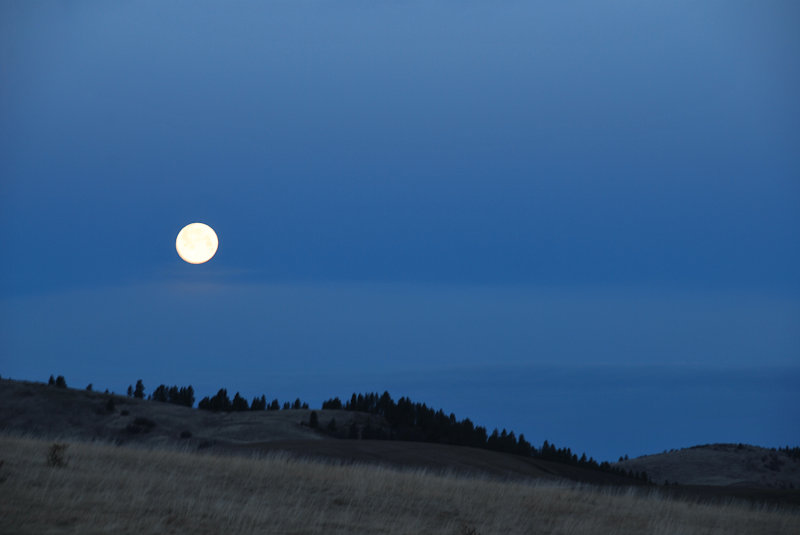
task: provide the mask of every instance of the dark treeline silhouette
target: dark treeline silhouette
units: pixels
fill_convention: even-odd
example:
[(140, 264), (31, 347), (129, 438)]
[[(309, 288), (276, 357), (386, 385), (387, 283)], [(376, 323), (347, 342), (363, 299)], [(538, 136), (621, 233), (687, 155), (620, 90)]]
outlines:
[[(637, 472), (616, 467), (607, 462), (598, 462), (584, 453), (579, 456), (566, 447), (560, 448), (545, 440), (540, 448), (536, 448), (521, 434), (517, 435), (512, 431), (494, 429), (489, 435), (485, 427), (477, 426), (468, 418), (459, 421), (453, 413), (447, 414), (441, 409), (436, 411), (425, 404), (412, 402), (409, 398), (401, 397), (396, 403), (387, 392), (382, 393), (353, 394), (348, 402), (344, 403), (337, 397), (323, 402), (322, 409), (363, 412), (384, 417), (389, 425), (388, 431), (384, 426), (359, 425), (354, 422), (340, 429), (334, 417), (322, 430), (316, 412), (311, 414), (308, 425), (335, 436), (359, 439), (378, 439), (432, 442), (473, 447), (553, 461), (610, 472), (648, 482), (652, 482), (645, 471)], [(237, 392), (231, 401), (225, 389), (220, 389), (215, 396), (203, 398), (198, 404), (198, 409), (216, 411), (243, 411), (309, 409), (309, 404), (297, 398), (294, 402), (280, 403), (277, 398), (268, 403), (265, 395), (254, 397), (250, 403)], [(192, 407), (195, 399), (193, 387), (167, 386), (163, 384), (158, 386), (147, 399)], [(135, 385), (127, 388), (127, 396), (141, 399), (145, 399), (145, 386), (140, 378)], [(800, 459), (800, 447), (786, 446), (770, 450), (783, 453), (795, 459)], [(64, 377), (51, 375), (47, 384), (59, 388), (68, 388)], [(105, 408), (112, 413), (115, 409), (113, 397), (109, 399)], [(619, 462), (629, 459), (626, 454)], [(91, 383), (85, 390), (92, 391)]]
[(138, 379), (135, 388), (131, 385), (128, 386), (127, 393), (128, 397), (133, 397), (139, 399), (144, 399), (145, 395), (145, 388), (143, 383), (141, 379)]
[(800, 447), (789, 447), (788, 445), (782, 448), (777, 448), (777, 451), (785, 454), (791, 458), (800, 460)]
[(63, 376), (61, 375), (60, 375), (56, 378), (54, 378), (52, 374), (49, 378), (48, 385), (53, 386), (60, 388), (67, 388), (67, 385), (65, 380)]
[(645, 472), (627, 471), (613, 466), (607, 462), (600, 463), (585, 454), (579, 456), (566, 447), (559, 448), (545, 440), (541, 448), (536, 448), (521, 434), (517, 435), (512, 431), (494, 429), (490, 435), (483, 426), (477, 426), (468, 418), (459, 421), (453, 413), (447, 414), (442, 410), (435, 410), (422, 403), (416, 403), (403, 396), (395, 402), (387, 391), (383, 393), (353, 394), (348, 402), (344, 403), (337, 397), (323, 402), (322, 409), (353, 411), (379, 415), (385, 418), (390, 427), (390, 431), (368, 425), (360, 429), (353, 423), (347, 436), (353, 438), (418, 441), (467, 446), (553, 461), (610, 472), (648, 482), (649, 478)]
[(172, 386), (168, 387), (163, 384), (157, 387), (150, 396), (149, 399), (157, 401), (170, 403), (192, 407), (195, 401), (194, 390), (192, 386), (184, 387)]
[[(212, 397), (207, 396), (201, 399), (198, 405), (198, 409), (214, 411), (224, 411), (228, 412), (237, 411), (278, 410), (282, 407), (277, 399), (273, 400), (267, 405), (266, 396), (254, 397), (252, 401), (249, 405), (246, 399), (237, 392), (232, 401), (229, 397), (226, 389), (222, 388)], [(292, 403), (286, 401), (283, 405), (283, 409), (308, 409), (309, 405), (298, 398)]]

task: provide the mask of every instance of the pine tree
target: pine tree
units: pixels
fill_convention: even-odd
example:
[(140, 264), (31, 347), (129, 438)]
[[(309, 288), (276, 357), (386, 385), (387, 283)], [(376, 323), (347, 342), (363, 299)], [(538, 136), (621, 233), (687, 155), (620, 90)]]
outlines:
[(490, 436), (488, 437), (487, 444), (488, 449), (493, 450), (498, 450), (500, 446), (500, 438), (499, 433), (497, 428), (495, 428)]
[(250, 410), (265, 410), (267, 406), (266, 403), (266, 398), (263, 394), (260, 398), (256, 397), (253, 398), (250, 408)]
[(210, 404), (211, 410), (216, 411), (230, 411), (232, 404), (227, 394), (227, 389), (220, 389), (216, 395), (210, 400)]
[(137, 380), (136, 386), (134, 390), (133, 395), (134, 398), (143, 399), (144, 397), (145, 388), (141, 379)]
[(60, 375), (56, 378), (55, 385), (58, 388), (67, 388), (67, 385), (65, 380), (63, 376)]
[(234, 411), (245, 411), (249, 409), (246, 399), (241, 396), (239, 392), (236, 392), (232, 404), (231, 409)]
[(340, 410), (343, 408), (341, 400), (337, 396), (322, 403), (322, 409), (329, 409)]
[(151, 396), (152, 400), (162, 402), (166, 402), (169, 400), (167, 387), (163, 384), (161, 384), (152, 392)]

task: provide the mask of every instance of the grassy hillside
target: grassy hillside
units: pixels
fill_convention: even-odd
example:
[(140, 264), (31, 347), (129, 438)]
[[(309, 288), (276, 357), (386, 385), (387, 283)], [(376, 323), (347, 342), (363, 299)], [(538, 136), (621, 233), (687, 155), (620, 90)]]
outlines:
[(181, 451), (168, 448), (133, 447), (72, 441), (63, 452), (64, 467), (47, 464), (53, 441), (0, 434), (0, 532), (22, 534), (73, 533), (192, 533), (203, 534), (236, 533), (336, 534), (365, 533), (402, 534), (437, 533), (462, 535), (571, 533), (576, 534), (648, 533), (657, 534), (796, 534), (800, 526), (800, 513), (768, 507), (734, 503), (723, 505), (705, 505), (667, 499), (652, 491), (551, 482), (517, 482), (360, 465), (341, 465), (299, 459), (278, 453), (256, 458)]
[[(311, 410), (257, 411), (218, 413), (193, 409), (183, 406), (68, 388), (55, 388), (45, 384), (2, 379), (0, 383), (0, 429), (52, 438), (64, 437), (149, 446), (175, 446), (186, 449), (244, 454), (286, 451), (298, 456), (309, 456), (347, 462), (376, 462), (390, 465), (490, 475), (506, 478), (527, 478), (531, 477), (562, 478), (589, 483), (630, 485), (643, 483), (619, 475), (553, 462), (473, 448), (424, 443), (336, 439), (307, 427)], [(341, 410), (317, 410), (320, 426), (324, 428), (334, 417), (340, 427), (345, 428), (352, 422), (377, 428), (386, 425), (381, 416)], [(140, 418), (152, 422), (152, 426), (136, 425)], [(109, 398), (114, 400), (113, 411), (107, 408)], [(180, 438), (187, 431), (192, 435), (188, 438)]]
[(740, 444), (710, 444), (639, 457), (615, 464), (626, 470), (640, 471), (645, 470), (655, 482), (662, 483), (666, 480), (686, 485), (708, 485), (782, 489), (800, 489), (800, 459), (794, 458), (783, 452), (755, 446)]
[[(217, 413), (176, 405), (77, 389), (58, 388), (39, 383), (1, 379), (0, 384), (0, 431), (52, 440), (73, 440), (94, 441), (151, 448), (178, 448), (188, 451), (246, 456), (288, 453), (295, 457), (320, 459), (332, 462), (354, 464), (372, 463), (390, 467), (518, 480), (542, 479), (552, 481), (570, 481), (595, 485), (644, 486), (644, 482), (616, 474), (534, 457), (508, 454), (484, 449), (432, 443), (338, 439), (308, 427), (310, 410), (223, 412)], [(625, 466), (636, 471), (645, 470), (670, 481), (676, 481), (675, 469), (689, 476), (705, 475), (718, 478), (695, 484), (661, 487), (661, 492), (684, 500), (723, 503), (735, 499), (746, 499), (755, 502), (800, 506), (800, 491), (787, 486), (709, 485), (708, 481), (723, 481), (734, 472), (747, 475), (746, 481), (766, 481), (755, 479), (764, 469), (747, 474), (748, 466), (732, 461), (717, 449), (691, 448), (704, 454), (702, 462), (677, 467), (664, 477), (657, 463)], [(382, 416), (342, 410), (318, 410), (320, 426), (324, 427), (335, 417), (340, 428), (347, 428), (351, 423), (376, 429), (388, 425)], [(769, 467), (781, 469), (769, 475), (784, 477), (791, 471), (786, 467), (770, 461)], [(756, 448), (748, 446), (737, 451), (738, 455)], [(677, 479), (687, 484), (697, 481)], [(113, 408), (109, 410), (109, 400), (113, 400)], [(627, 463), (650, 459), (645, 457)]]

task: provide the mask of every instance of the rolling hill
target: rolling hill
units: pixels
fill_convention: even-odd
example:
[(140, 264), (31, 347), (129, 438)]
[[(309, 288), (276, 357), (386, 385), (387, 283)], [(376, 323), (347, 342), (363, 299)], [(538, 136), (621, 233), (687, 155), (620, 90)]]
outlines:
[[(570, 481), (600, 485), (644, 486), (644, 482), (616, 474), (563, 463), (469, 447), (430, 443), (335, 438), (308, 425), (311, 411), (302, 409), (270, 411), (212, 412), (176, 405), (99, 392), (55, 387), (41, 383), (0, 379), (0, 432), (65, 440), (99, 441), (112, 443), (240, 455), (285, 452), (297, 457), (331, 460), (341, 463), (371, 463), (403, 468), (420, 468), (441, 473), (457, 473), (518, 480), (535, 479)], [(781, 458), (781, 480), (772, 479), (755, 460), (771, 451), (751, 446), (735, 449), (708, 446), (668, 454), (649, 456), (618, 463), (624, 470), (645, 471), (661, 484), (664, 479), (682, 484), (658, 488), (672, 495), (706, 500), (740, 498), (800, 505), (800, 491), (789, 489), (797, 480), (797, 465)], [(352, 425), (379, 429), (388, 425), (380, 415), (329, 409), (316, 411), (323, 430), (333, 418), (340, 429)]]
[(620, 468), (638, 471), (645, 470), (655, 482), (662, 483), (667, 481), (684, 485), (704, 485), (783, 489), (800, 489), (800, 459), (793, 457), (782, 451), (742, 444), (710, 444), (639, 457), (617, 463)]

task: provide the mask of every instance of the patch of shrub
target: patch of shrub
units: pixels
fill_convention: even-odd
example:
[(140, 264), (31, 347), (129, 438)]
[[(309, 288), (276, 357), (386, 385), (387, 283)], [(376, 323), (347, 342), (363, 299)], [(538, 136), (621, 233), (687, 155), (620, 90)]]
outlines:
[(144, 417), (136, 417), (134, 421), (126, 426), (127, 431), (132, 434), (146, 433), (151, 431), (156, 425), (154, 421)]
[(192, 435), (191, 431), (185, 430), (180, 433), (180, 438), (183, 439), (187, 439), (192, 437)]
[(113, 398), (111, 397), (110, 396), (105, 406), (106, 410), (111, 413), (115, 412), (115, 403)]
[(135, 418), (133, 424), (138, 425), (151, 429), (156, 426), (155, 422), (147, 418), (143, 417), (137, 417), (138, 418)]
[(53, 443), (48, 450), (47, 459), (47, 465), (53, 467), (64, 467), (68, 464), (65, 455), (66, 449), (68, 448), (68, 444), (64, 443)]
[(130, 411), (126, 409), (124, 410), (122, 410), (120, 414), (123, 416), (126, 416), (130, 415)]

